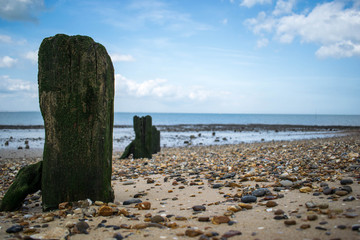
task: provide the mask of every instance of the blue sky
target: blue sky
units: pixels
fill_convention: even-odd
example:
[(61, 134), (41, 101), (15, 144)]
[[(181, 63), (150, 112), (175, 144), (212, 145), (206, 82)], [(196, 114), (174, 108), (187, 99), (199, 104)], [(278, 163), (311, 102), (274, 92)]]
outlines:
[(37, 80), (37, 51), (44, 38), (60, 33), (71, 35), (87, 35), (105, 46), (113, 61), (116, 83), (115, 112), (178, 112), (201, 113), (269, 113), (292, 114), (360, 114), (360, 0), (323, 1), (277, 0), (111, 0), (57, 0), (0, 0), (0, 111), (39, 111)]

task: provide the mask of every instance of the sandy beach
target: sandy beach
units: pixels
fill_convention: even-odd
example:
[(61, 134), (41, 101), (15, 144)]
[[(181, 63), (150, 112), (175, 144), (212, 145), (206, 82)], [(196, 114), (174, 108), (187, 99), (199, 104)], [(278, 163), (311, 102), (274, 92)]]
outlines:
[[(352, 134), (351, 136), (286, 142), (270, 142), (230, 145), (165, 148), (151, 159), (131, 159), (119, 160), (120, 152), (114, 153), (112, 183), (115, 193), (115, 202), (106, 204), (101, 202), (81, 201), (71, 204), (62, 204), (60, 210), (45, 213), (41, 211), (41, 192), (36, 193), (27, 197), (22, 208), (17, 212), (0, 212), (0, 239), (144, 239), (241, 239), (360, 239), (360, 184), (360, 134)], [(1, 168), (0, 189), (3, 196), (21, 167), (42, 160), (38, 152), (19, 157), (14, 152), (1, 150)], [(15, 233), (6, 233), (15, 229)]]

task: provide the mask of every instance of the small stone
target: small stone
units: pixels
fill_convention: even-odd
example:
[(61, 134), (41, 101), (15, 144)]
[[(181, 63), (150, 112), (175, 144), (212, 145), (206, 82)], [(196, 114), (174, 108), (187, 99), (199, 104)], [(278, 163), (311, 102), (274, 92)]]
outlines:
[(75, 223), (73, 222), (66, 222), (65, 226), (68, 228), (73, 228), (75, 225)]
[(314, 221), (318, 219), (318, 216), (314, 214), (309, 215), (307, 216), (307, 220), (312, 221)]
[(199, 217), (198, 220), (200, 222), (209, 222), (210, 220), (210, 218), (208, 217)]
[(296, 221), (294, 220), (286, 220), (285, 219), (284, 224), (288, 226), (292, 225), (296, 225)]
[(353, 184), (353, 180), (351, 179), (342, 179), (340, 182), (341, 185), (346, 185)]
[(317, 207), (319, 207), (321, 209), (328, 209), (329, 208), (329, 204), (327, 203), (320, 203), (322, 204), (318, 204)]
[(302, 193), (307, 193), (312, 192), (312, 188), (305, 186), (307, 187), (303, 187), (298, 190)]
[(354, 218), (360, 215), (357, 214), (352, 212), (348, 212), (348, 213), (343, 214), (346, 216), (344, 217), (350, 218)]
[(306, 207), (309, 208), (315, 208), (317, 206), (314, 202), (310, 201), (309, 201), (305, 203)]
[(185, 217), (181, 216), (177, 216), (176, 215), (175, 220), (180, 221), (184, 221), (189, 220)]
[(228, 223), (230, 220), (230, 218), (226, 216), (214, 216), (211, 220), (213, 224), (217, 224)]
[(95, 203), (93, 203), (97, 206), (101, 206), (104, 205), (104, 202), (100, 201), (95, 201)]
[(139, 203), (134, 206), (138, 208), (138, 210), (150, 210), (151, 208), (151, 203), (149, 202), (141, 202), (143, 203)]
[(101, 206), (99, 209), (98, 214), (100, 216), (111, 216), (113, 213), (113, 209), (109, 206), (103, 205), (105, 206)]
[(23, 230), (23, 226), (19, 225), (14, 225), (12, 226), (5, 231), (8, 233), (17, 233)]
[(288, 216), (284, 215), (277, 215), (273, 218), (276, 220), (281, 220), (288, 219)]
[(136, 183), (133, 181), (127, 181), (123, 182), (123, 185), (133, 185)]
[(148, 179), (147, 180), (147, 184), (151, 184), (155, 182), (155, 180), (150, 178)]
[(319, 226), (316, 226), (315, 229), (325, 231), (327, 231), (327, 229), (323, 227)]
[(151, 222), (154, 223), (165, 222), (165, 220), (162, 216), (158, 215), (155, 216), (151, 218)]
[(347, 228), (347, 226), (345, 225), (338, 225), (337, 228), (343, 230)]
[(140, 203), (143, 201), (141, 200), (136, 198), (132, 198), (132, 199), (127, 200), (123, 202), (123, 205), (128, 205)]
[(293, 186), (293, 182), (288, 180), (282, 180), (281, 182), (280, 180), (280, 185), (284, 187), (292, 187)]
[(299, 227), (302, 229), (307, 229), (311, 227), (311, 225), (309, 224), (303, 224)]
[(215, 189), (220, 188), (224, 186), (223, 184), (213, 184), (212, 187), (213, 188)]
[(76, 223), (74, 229), (74, 233), (87, 234), (88, 234), (87, 230), (89, 227), (88, 223), (87, 223), (84, 221), (79, 221), (81, 222)]
[(241, 199), (241, 202), (246, 203), (250, 203), (255, 202), (257, 201), (257, 197), (255, 196), (249, 195), (245, 195), (247, 196), (243, 196)]
[(352, 225), (352, 231), (359, 231), (360, 229), (360, 224), (356, 224)]
[(235, 205), (228, 207), (227, 210), (233, 212), (238, 212), (242, 210), (242, 208), (236, 205)]
[(335, 191), (335, 194), (339, 196), (344, 196), (348, 194), (348, 192), (344, 190), (339, 190)]
[(242, 203), (238, 203), (238, 206), (245, 209), (249, 209), (248, 210), (253, 208), (254, 207), (250, 204)]
[(115, 233), (113, 236), (114, 239), (118, 240), (122, 240), (125, 238), (119, 233)]
[(206, 207), (202, 205), (196, 205), (191, 208), (195, 211), (205, 211), (206, 209)]
[(49, 222), (54, 221), (54, 217), (52, 216), (48, 216), (44, 218), (44, 222)]
[(273, 213), (276, 215), (283, 215), (285, 212), (283, 210), (279, 209), (278, 209)]
[(252, 193), (252, 195), (258, 197), (262, 197), (266, 195), (267, 194), (271, 194), (271, 192), (266, 188), (261, 188), (254, 190)]
[(70, 206), (69, 202), (62, 202), (64, 203), (60, 203), (58, 207), (60, 209), (58, 210), (62, 210), (66, 209), (71, 208), (71, 204)]
[(222, 235), (221, 239), (225, 239), (240, 235), (241, 235), (243, 234), (239, 231), (235, 230), (231, 230)]
[(355, 197), (353, 196), (349, 196), (345, 198), (344, 197), (343, 201), (354, 201), (355, 199)]
[(333, 194), (334, 193), (334, 189), (327, 187), (323, 189), (323, 194), (328, 195)]
[(266, 207), (270, 208), (273, 207), (277, 206), (278, 204), (274, 201), (269, 201), (266, 203)]
[(196, 229), (188, 229), (185, 231), (185, 235), (189, 237), (195, 237), (203, 234), (204, 233), (200, 230)]

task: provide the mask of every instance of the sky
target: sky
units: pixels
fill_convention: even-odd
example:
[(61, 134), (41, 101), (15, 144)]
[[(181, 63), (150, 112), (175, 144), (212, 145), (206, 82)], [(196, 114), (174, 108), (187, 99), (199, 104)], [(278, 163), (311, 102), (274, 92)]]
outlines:
[(87, 35), (104, 46), (111, 57), (115, 70), (115, 112), (227, 113), (322, 114), (360, 114), (360, 0), (335, 0), (331, 1), (297, 0), (92, 0), (0, 0), (0, 111), (39, 111), (37, 76), (37, 53), (43, 39), (61, 33), (69, 35)]

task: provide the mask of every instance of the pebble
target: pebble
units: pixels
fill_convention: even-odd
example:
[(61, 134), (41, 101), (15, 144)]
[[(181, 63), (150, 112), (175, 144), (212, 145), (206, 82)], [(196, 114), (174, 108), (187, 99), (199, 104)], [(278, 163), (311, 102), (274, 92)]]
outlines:
[(228, 206), (227, 210), (233, 212), (238, 212), (242, 210), (243, 209), (239, 206), (237, 205), (233, 205), (229, 207)]
[(202, 231), (198, 229), (188, 229), (185, 231), (185, 235), (189, 237), (195, 237), (203, 234), (203, 231)]
[(286, 187), (292, 187), (293, 186), (293, 182), (289, 180), (283, 180), (279, 182), (281, 186)]
[(132, 198), (132, 199), (127, 200), (123, 202), (123, 205), (128, 205), (140, 203), (143, 201), (141, 200), (136, 198)]
[(355, 199), (355, 197), (353, 196), (349, 196), (345, 198), (344, 197), (343, 201), (354, 201)]
[(195, 211), (205, 211), (206, 209), (206, 207), (202, 205), (196, 205), (191, 208)]
[(360, 215), (357, 214), (352, 212), (351, 212), (343, 214), (346, 216), (344, 217), (351, 218), (355, 218)]
[(235, 230), (231, 230), (227, 232), (222, 235), (221, 239), (225, 239), (230, 238), (236, 236), (242, 235), (243, 234), (239, 231)]
[(314, 214), (309, 215), (307, 216), (307, 220), (312, 221), (314, 221), (318, 219), (318, 216)]
[(215, 189), (220, 188), (224, 186), (223, 184), (213, 184), (212, 187), (213, 188)]
[(266, 203), (266, 207), (270, 208), (273, 207), (277, 206), (278, 204), (274, 201), (269, 201)]
[(283, 210), (279, 209), (278, 209), (273, 213), (276, 215), (284, 215), (285, 212)]
[(17, 233), (23, 231), (23, 226), (19, 225), (14, 225), (12, 226), (5, 231), (8, 233)]
[(246, 203), (252, 203), (257, 201), (257, 197), (255, 196), (249, 195), (245, 195), (247, 196), (243, 196), (241, 199), (241, 202)]
[(335, 194), (339, 196), (344, 196), (350, 193), (346, 192), (348, 191), (342, 190), (337, 190), (336, 189)]
[(123, 182), (123, 185), (133, 185), (136, 183), (133, 181), (127, 181)]
[(311, 201), (309, 201), (305, 203), (306, 207), (311, 209), (312, 208), (316, 208), (317, 205), (313, 202)]
[(151, 222), (154, 223), (165, 222), (165, 220), (162, 216), (158, 215), (155, 216), (151, 218)]
[(201, 222), (209, 222), (210, 220), (210, 218), (208, 217), (198, 217), (198, 221)]
[(113, 236), (114, 239), (118, 240), (122, 240), (125, 238), (119, 233), (115, 233)]
[(352, 231), (359, 231), (360, 229), (360, 224), (356, 224), (352, 225)]
[(264, 188), (260, 188), (255, 190), (252, 192), (252, 194), (253, 196), (258, 197), (262, 197), (266, 195), (266, 194), (270, 194), (272, 193), (268, 190), (270, 189)]
[(99, 216), (111, 216), (113, 214), (113, 210), (110, 206), (104, 205), (100, 207), (98, 213)]
[(150, 210), (151, 208), (151, 203), (149, 202), (141, 202), (143, 203), (139, 203), (134, 206), (137, 208), (139, 209), (137, 210)]
[(353, 184), (353, 180), (351, 179), (342, 179), (340, 182), (341, 185), (346, 185)]
[(311, 225), (309, 224), (303, 224), (299, 227), (302, 229), (307, 229), (311, 227)]
[(79, 221), (81, 222), (76, 223), (74, 229), (74, 233), (87, 234), (88, 234), (87, 230), (89, 227), (88, 223), (87, 223), (84, 221)]
[(288, 226), (292, 225), (296, 225), (296, 221), (294, 220), (286, 220), (285, 219), (284, 224)]
[(312, 192), (312, 188), (308, 187), (303, 187), (298, 190), (302, 193), (307, 193)]
[(325, 228), (320, 226), (316, 226), (315, 229), (325, 231), (329, 230)]
[(226, 216), (214, 216), (211, 220), (213, 224), (217, 224), (228, 223), (230, 220), (230, 218)]
[(245, 209), (249, 210), (253, 208), (253, 206), (251, 204), (241, 203), (242, 202), (238, 203), (238, 206), (244, 209)]

